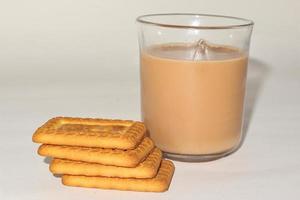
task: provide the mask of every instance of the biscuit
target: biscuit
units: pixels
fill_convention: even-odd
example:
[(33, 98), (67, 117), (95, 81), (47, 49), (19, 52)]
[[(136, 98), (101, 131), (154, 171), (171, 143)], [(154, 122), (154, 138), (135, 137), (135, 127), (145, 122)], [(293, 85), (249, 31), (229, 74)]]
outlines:
[(149, 137), (145, 137), (141, 143), (135, 149), (129, 150), (112, 149), (96, 148), (86, 147), (72, 146), (68, 146), (52, 145), (44, 144), (39, 147), (38, 152), (40, 155), (45, 156), (70, 160), (81, 161), (85, 162), (98, 163), (106, 165), (111, 165), (127, 167), (135, 167), (143, 160), (144, 160), (154, 147), (154, 143)]
[(146, 130), (143, 123), (129, 120), (117, 120), (103, 119), (81, 118), (61, 117), (57, 117), (51, 119), (42, 126), (36, 130), (36, 131), (33, 135), (32, 140), (37, 143), (41, 143), (57, 145), (77, 146), (92, 147), (108, 148), (129, 149), (134, 149), (140, 143), (144, 136)]
[(133, 168), (123, 167), (114, 166), (91, 163), (76, 161), (60, 159), (54, 158), (50, 165), (50, 171), (54, 174), (68, 174), (73, 175), (96, 176), (116, 177), (127, 178), (151, 178), (155, 176), (160, 165), (162, 157), (162, 152), (157, 148), (155, 148), (144, 161), (140, 163), (137, 167)]
[(101, 177), (102, 176), (96, 177), (81, 176), (69, 175), (62, 175), (62, 184), (69, 186), (73, 186), (93, 188), (109, 189), (126, 190), (136, 191), (149, 192), (162, 192), (168, 190), (175, 168), (173, 163), (168, 160), (162, 160), (161, 165), (157, 174), (154, 178), (143, 179), (129, 178), (123, 178)]

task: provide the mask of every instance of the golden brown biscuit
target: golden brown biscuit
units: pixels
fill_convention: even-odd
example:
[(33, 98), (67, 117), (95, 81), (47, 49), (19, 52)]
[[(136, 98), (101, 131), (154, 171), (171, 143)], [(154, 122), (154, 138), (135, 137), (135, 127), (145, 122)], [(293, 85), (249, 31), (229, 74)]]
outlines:
[(96, 176), (116, 177), (127, 178), (151, 178), (155, 176), (159, 167), (162, 157), (162, 152), (157, 148), (155, 148), (144, 161), (140, 163), (137, 167), (133, 168), (123, 167), (114, 166), (91, 163), (76, 161), (60, 159), (54, 158), (50, 165), (50, 171), (55, 174), (68, 174), (73, 175)]
[(154, 178), (143, 179), (129, 178), (123, 178), (101, 177), (102, 176), (96, 177), (81, 176), (69, 175), (62, 175), (62, 184), (69, 186), (73, 186), (93, 188), (109, 189), (126, 190), (138, 191), (149, 192), (162, 192), (167, 190), (169, 186), (175, 169), (174, 165), (171, 161), (167, 160), (162, 160), (161, 165), (157, 174)]
[(38, 153), (43, 156), (47, 156), (57, 158), (72, 160), (87, 162), (104, 164), (105, 165), (111, 165), (127, 167), (135, 167), (143, 160), (144, 160), (154, 147), (153, 141), (147, 136), (135, 149), (129, 150), (112, 149), (96, 148), (87, 147), (69, 146), (50, 145), (44, 144), (39, 147)]
[(137, 122), (129, 120), (115, 120), (103, 119), (81, 118), (59, 117), (51, 119), (42, 126), (36, 130), (33, 136), (33, 141), (37, 143), (41, 143), (59, 145), (79, 146), (90, 147), (112, 148), (125, 149), (133, 149), (140, 143), (144, 136), (146, 130), (144, 124), (141, 122)]

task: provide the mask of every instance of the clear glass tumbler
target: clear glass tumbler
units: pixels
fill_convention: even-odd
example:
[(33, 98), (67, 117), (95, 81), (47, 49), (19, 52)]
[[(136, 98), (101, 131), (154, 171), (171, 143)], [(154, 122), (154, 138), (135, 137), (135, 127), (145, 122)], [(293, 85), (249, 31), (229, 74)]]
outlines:
[(163, 150), (166, 156), (172, 159), (186, 161), (207, 161), (220, 158), (233, 152), (240, 146), (243, 137), (242, 128), (245, 91), (249, 46), (253, 24), (251, 20), (233, 17), (213, 15), (195, 14), (153, 14), (137, 17), (139, 35), (140, 57), (141, 95), (142, 118), (146, 125), (147, 131), (157, 146)]

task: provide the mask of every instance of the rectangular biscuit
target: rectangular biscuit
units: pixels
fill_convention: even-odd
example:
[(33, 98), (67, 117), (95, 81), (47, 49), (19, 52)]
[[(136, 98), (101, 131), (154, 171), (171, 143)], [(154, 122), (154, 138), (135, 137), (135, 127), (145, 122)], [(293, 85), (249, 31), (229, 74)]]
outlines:
[(73, 186), (93, 188), (109, 189), (124, 190), (138, 191), (147, 192), (162, 192), (167, 190), (169, 186), (175, 169), (174, 165), (171, 161), (167, 160), (162, 160), (161, 165), (156, 176), (152, 178), (145, 179), (127, 178), (122, 178), (104, 177), (98, 176), (100, 177), (77, 176), (73, 175), (62, 175), (62, 184), (69, 186)]
[(54, 174), (67, 174), (72, 175), (95, 176), (117, 177), (126, 178), (150, 178), (154, 177), (157, 173), (158, 168), (159, 168), (162, 157), (162, 152), (157, 148), (155, 148), (144, 161), (137, 165), (137, 167), (132, 168), (115, 166), (105, 165), (94, 163), (90, 163), (78, 161), (67, 160), (54, 158), (50, 165), (50, 171)]
[(143, 138), (146, 130), (143, 123), (129, 120), (119, 120), (103, 119), (81, 118), (60, 117), (56, 117), (51, 119), (42, 126), (36, 130), (32, 137), (33, 141), (37, 143), (41, 143), (57, 145), (77, 146), (92, 147), (111, 148), (126, 149), (134, 149), (140, 142)]
[(141, 143), (134, 149), (126, 150), (115, 149), (93, 148), (89, 147), (69, 146), (52, 145), (44, 144), (39, 147), (38, 152), (40, 155), (45, 156), (70, 160), (81, 161), (85, 162), (98, 163), (106, 165), (111, 165), (127, 167), (135, 167), (143, 160), (144, 160), (154, 147), (154, 143), (149, 137), (145, 137)]

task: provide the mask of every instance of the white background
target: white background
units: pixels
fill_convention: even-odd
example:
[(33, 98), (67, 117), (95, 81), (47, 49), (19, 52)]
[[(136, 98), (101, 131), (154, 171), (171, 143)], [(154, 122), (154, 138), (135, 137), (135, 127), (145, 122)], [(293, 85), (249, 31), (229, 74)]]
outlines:
[[(183, 1), (167, 0), (137, 0), (133, 1), (111, 0), (54, 0), (50, 1), (36, 0), (19, 1), (13, 0), (8, 1), (0, 0), (0, 159), (0, 200), (19, 199), (25, 200), (52, 199), (189, 199), (217, 200), (222, 199), (240, 200), (267, 199), (300, 199), (300, 50), (300, 4), (298, 0), (253, 0), (249, 1), (235, 0), (222, 1), (212, 0), (187, 0)], [(52, 176), (43, 158), (38, 156), (36, 152), (38, 145), (31, 142), (31, 136), (35, 129), (50, 118), (58, 115), (69, 116), (140, 119), (139, 104), (138, 50), (135, 20), (137, 15), (161, 12), (186, 12), (220, 14), (249, 18), (255, 21), (255, 25), (251, 44), (245, 129), (247, 136), (243, 147), (233, 155), (217, 161), (206, 163), (185, 163), (175, 162), (176, 170), (169, 192), (158, 194), (101, 190), (66, 187), (60, 184), (60, 179)]]

